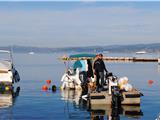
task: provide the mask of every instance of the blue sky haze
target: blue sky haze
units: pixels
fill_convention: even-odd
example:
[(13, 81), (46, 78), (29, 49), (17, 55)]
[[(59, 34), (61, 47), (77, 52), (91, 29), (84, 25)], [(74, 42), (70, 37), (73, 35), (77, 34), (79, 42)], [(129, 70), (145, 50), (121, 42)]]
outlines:
[(36, 46), (45, 47), (57, 47), (80, 46), (105, 45), (113, 45), (147, 43), (156, 43), (160, 41), (160, 21), (160, 2), (94, 2), (90, 2), (83, 1), (79, 2), (0, 2), (0, 38), (1, 46), (12, 45)]

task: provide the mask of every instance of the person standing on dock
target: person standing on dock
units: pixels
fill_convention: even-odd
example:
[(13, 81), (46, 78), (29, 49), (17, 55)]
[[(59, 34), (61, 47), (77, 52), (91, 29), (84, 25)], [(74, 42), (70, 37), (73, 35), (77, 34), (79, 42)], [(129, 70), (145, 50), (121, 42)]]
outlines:
[[(96, 74), (96, 82), (97, 90), (98, 92), (101, 87), (103, 90), (104, 82), (105, 84), (104, 79), (104, 70), (107, 74), (108, 72), (105, 66), (103, 59), (103, 54), (99, 54), (98, 57), (98, 58), (94, 63), (94, 74)], [(101, 79), (101, 85), (100, 83), (99, 79), (100, 81)]]

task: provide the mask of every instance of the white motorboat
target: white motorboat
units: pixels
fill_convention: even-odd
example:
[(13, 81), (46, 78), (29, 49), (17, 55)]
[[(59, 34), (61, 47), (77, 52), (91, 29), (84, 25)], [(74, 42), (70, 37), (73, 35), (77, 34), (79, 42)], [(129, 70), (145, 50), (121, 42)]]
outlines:
[(2, 87), (1, 86), (12, 86), (13, 83), (18, 82), (20, 81), (20, 77), (17, 70), (15, 68), (13, 62), (12, 54), (11, 51), (1, 50), (0, 49), (0, 88), (4, 88)]
[(107, 85), (105, 85), (103, 90), (99, 91), (98, 92), (94, 90), (89, 93), (88, 94), (88, 99), (90, 106), (97, 104), (98, 105), (115, 105), (117, 107), (119, 105), (140, 105), (141, 100), (141, 96), (143, 96), (143, 95), (140, 91), (135, 88), (130, 84), (128, 83), (128, 79), (127, 77), (123, 77), (118, 80), (116, 76), (112, 75), (112, 73), (109, 73), (106, 77), (106, 81)]
[(34, 52), (29, 52), (28, 54), (32, 55), (36, 54)]
[(136, 54), (146, 54), (147, 52), (143, 50), (141, 51), (137, 51)]

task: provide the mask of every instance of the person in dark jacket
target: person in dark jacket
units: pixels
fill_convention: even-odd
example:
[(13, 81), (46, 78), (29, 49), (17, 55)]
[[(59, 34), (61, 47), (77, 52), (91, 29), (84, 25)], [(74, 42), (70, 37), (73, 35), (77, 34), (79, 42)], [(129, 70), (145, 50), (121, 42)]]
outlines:
[(90, 59), (87, 59), (88, 69), (87, 74), (88, 78), (92, 78), (90, 77), (94, 78), (92, 67), (92, 64)]
[[(104, 83), (104, 70), (107, 74), (108, 72), (105, 66), (103, 59), (103, 55), (101, 53), (100, 55), (99, 53), (98, 58), (94, 63), (94, 72), (96, 75), (97, 79), (96, 80), (97, 90), (98, 92), (100, 87), (101, 88), (103, 89)], [(99, 80), (101, 80), (101, 84), (100, 81)]]

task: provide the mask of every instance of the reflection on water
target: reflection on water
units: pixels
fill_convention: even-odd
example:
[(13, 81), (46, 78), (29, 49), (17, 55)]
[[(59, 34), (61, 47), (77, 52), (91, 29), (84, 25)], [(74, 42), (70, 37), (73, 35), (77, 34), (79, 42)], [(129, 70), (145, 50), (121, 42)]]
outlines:
[(81, 90), (64, 90), (62, 91), (61, 92), (61, 99), (65, 101), (65, 103), (64, 110), (67, 118), (71, 120), (80, 119), (89, 119), (90, 116), (87, 110), (87, 102), (82, 100), (81, 98), (82, 92)]
[(75, 103), (77, 105), (79, 105), (80, 100), (82, 92), (81, 90), (62, 90), (61, 92), (62, 100), (63, 100)]
[(21, 87), (17, 87), (15, 91), (14, 90), (10, 91), (6, 91), (0, 92), (0, 115), (1, 113), (0, 119), (5, 120), (12, 120), (13, 119), (13, 115), (12, 106), (13, 106), (15, 102), (17, 97), (19, 96), (20, 88)]
[(17, 87), (15, 92), (14, 90), (11, 91), (6, 91), (0, 92), (0, 108), (4, 108), (12, 106), (15, 101), (16, 97), (18, 96), (20, 91), (20, 87)]
[[(66, 102), (65, 110), (67, 110), (67, 113), (69, 117), (69, 119), (74, 119), (75, 117), (79, 119), (81, 119), (80, 118), (79, 114), (76, 114), (75, 111), (75, 108), (78, 108), (80, 112), (81, 111), (85, 111), (88, 112), (90, 120), (119, 120), (123, 117), (138, 119), (142, 117), (140, 116), (143, 116), (143, 112), (141, 110), (140, 106), (126, 106), (124, 105), (117, 109), (118, 108), (112, 108), (112, 106), (110, 105), (94, 105), (90, 106), (90, 109), (87, 105), (87, 102), (83, 100), (82, 100), (81, 96), (82, 92), (77, 90), (78, 91), (72, 90), (64, 90), (60, 92), (62, 93), (61, 94), (62, 100), (65, 100)], [(68, 106), (71, 105), (73, 106)], [(74, 110), (70, 110), (73, 109), (74, 109)], [(74, 111), (74, 112), (70, 112), (73, 111)]]
[(143, 117), (143, 112), (141, 111), (140, 106), (130, 106), (126, 105), (128, 106), (122, 105), (120, 108), (116, 109), (118, 108), (113, 108), (109, 105), (94, 105), (96, 106), (92, 106), (90, 111), (91, 113), (91, 120), (120, 120), (120, 116), (131, 118), (139, 119), (142, 115)]

